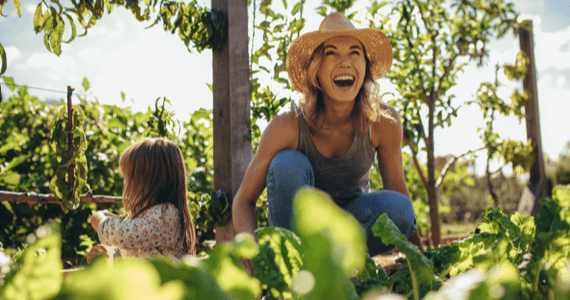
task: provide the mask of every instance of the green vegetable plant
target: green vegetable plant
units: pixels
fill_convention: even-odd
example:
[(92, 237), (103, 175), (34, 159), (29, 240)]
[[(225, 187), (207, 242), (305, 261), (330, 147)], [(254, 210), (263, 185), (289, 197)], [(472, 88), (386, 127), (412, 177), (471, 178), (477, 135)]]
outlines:
[[(363, 231), (356, 220), (336, 206), (329, 197), (314, 189), (304, 188), (295, 197), (293, 231), (271, 227), (260, 228), (257, 232), (260, 244), (255, 243), (253, 237), (247, 234), (240, 234), (231, 242), (217, 246), (205, 257), (188, 256), (180, 260), (163, 257), (116, 260), (111, 267), (104, 258), (98, 258), (83, 270), (71, 273), (63, 280), (60, 256), (60, 234), (56, 227), (44, 226), (28, 237), (29, 245), (16, 255), (6, 255), (8, 249), (0, 249), (0, 268), (4, 276), (0, 289), (0, 299), (128, 299), (143, 297), (170, 299), (257, 299), (264, 296), (268, 299), (475, 299), (563, 300), (569, 297), (568, 283), (570, 248), (570, 239), (568, 235), (570, 187), (558, 186), (553, 191), (553, 199), (541, 199), (542, 206), (536, 216), (506, 215), (499, 209), (487, 209), (476, 231), (467, 238), (449, 245), (430, 248), (423, 254), (403, 236), (386, 215), (380, 216), (372, 230), (387, 244), (393, 244), (405, 255), (400, 269), (390, 277), (366, 255)], [(252, 259), (254, 268), (253, 277), (241, 267), (240, 261), (245, 258)], [(313, 214), (315, 208), (322, 209), (322, 213)]]

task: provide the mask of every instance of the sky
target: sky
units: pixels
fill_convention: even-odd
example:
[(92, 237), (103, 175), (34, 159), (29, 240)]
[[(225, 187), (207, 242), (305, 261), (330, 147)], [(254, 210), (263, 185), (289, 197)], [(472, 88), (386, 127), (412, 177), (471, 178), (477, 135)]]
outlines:
[[(85, 76), (90, 82), (89, 99), (97, 98), (101, 103), (132, 107), (136, 111), (146, 111), (159, 96), (171, 99), (177, 119), (187, 120), (190, 113), (202, 107), (208, 109), (213, 108), (213, 96), (206, 84), (212, 84), (212, 55), (210, 50), (199, 53), (194, 49), (191, 54), (177, 36), (164, 32), (160, 24), (150, 29), (144, 29), (150, 24), (137, 22), (130, 12), (120, 8), (105, 16), (86, 35), (62, 46), (63, 53), (58, 57), (47, 50), (43, 43), (43, 33), (35, 35), (32, 18), (39, 0), (22, 0), (22, 17), (18, 18), (11, 0), (2, 11), (7, 17), (0, 17), (0, 41), (6, 50), (8, 61), (8, 68), (4, 76), (12, 77), (17, 84), (58, 91), (52, 92), (29, 88), (29, 93), (43, 100), (64, 98), (68, 84), (76, 89), (75, 93), (83, 94), (82, 81)], [(543, 150), (548, 157), (556, 159), (570, 138), (570, 25), (570, 0), (515, 0), (515, 9), (521, 13), (521, 19), (533, 19), (539, 103)], [(435, 155), (458, 154), (483, 146), (476, 128), (485, 126), (478, 108), (473, 107), (460, 110), (451, 127), (436, 130)], [(458, 83), (450, 92), (455, 94), (457, 103), (473, 99), (480, 82), (494, 80), (494, 67), (496, 63), (514, 62), (514, 58), (519, 49), (518, 39), (509, 34), (502, 39), (489, 44), (490, 56), (483, 68), (469, 66), (459, 78)], [(500, 137), (526, 141), (525, 123), (512, 117), (507, 119), (499, 119), (496, 124)], [(322, 18), (309, 6), (303, 15), (308, 19), (304, 32), (316, 30)], [(513, 89), (522, 87), (522, 82), (510, 82), (502, 75), (499, 79), (507, 85), (501, 91), (501, 95), (508, 99)], [(386, 79), (379, 79), (382, 92), (394, 91), (394, 86)], [(5, 98), (10, 97), (10, 91), (2, 84), (2, 93)], [(125, 93), (128, 101), (122, 102), (120, 93)], [(209, 6), (211, 1), (199, 1), (200, 5)], [(368, 1), (356, 1), (358, 5), (368, 5)], [(478, 159), (478, 171), (485, 163)], [(364, 19), (363, 15), (357, 14), (356, 19)], [(301, 95), (291, 94), (294, 100)]]

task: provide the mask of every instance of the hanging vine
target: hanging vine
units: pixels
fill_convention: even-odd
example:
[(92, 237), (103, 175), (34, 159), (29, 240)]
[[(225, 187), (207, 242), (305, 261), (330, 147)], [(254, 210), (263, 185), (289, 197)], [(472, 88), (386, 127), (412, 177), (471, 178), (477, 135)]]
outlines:
[(85, 155), (86, 147), (86, 137), (84, 131), (81, 129), (85, 120), (85, 115), (82, 108), (78, 106), (71, 107), (71, 90), (68, 86), (68, 105), (61, 108), (56, 118), (56, 122), (52, 132), (50, 144), (58, 163), (55, 167), (55, 173), (49, 184), (49, 188), (55, 197), (59, 199), (64, 212), (77, 209), (80, 204), (80, 193), (84, 187), (90, 188), (87, 182), (87, 160)]

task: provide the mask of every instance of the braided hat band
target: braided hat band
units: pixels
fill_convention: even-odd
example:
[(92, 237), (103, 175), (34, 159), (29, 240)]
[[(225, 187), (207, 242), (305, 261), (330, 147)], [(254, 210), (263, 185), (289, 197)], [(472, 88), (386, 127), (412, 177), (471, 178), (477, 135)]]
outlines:
[(320, 25), (319, 30), (307, 33), (296, 38), (292, 43), (287, 54), (286, 67), (290, 83), (294, 90), (303, 93), (307, 92), (308, 74), (310, 60), (314, 50), (325, 41), (331, 38), (339, 36), (349, 36), (357, 39), (363, 44), (368, 59), (370, 63), (369, 67), (374, 80), (380, 79), (388, 72), (392, 64), (393, 55), (392, 46), (384, 33), (380, 30), (371, 28), (361, 29), (356, 29), (349, 19), (341, 13), (333, 13), (324, 18)]

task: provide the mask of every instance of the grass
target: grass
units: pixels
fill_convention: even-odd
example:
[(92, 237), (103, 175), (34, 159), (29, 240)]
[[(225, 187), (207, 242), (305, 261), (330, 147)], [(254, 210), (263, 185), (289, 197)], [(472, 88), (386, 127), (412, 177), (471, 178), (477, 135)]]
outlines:
[(441, 229), (441, 231), (442, 235), (446, 235), (467, 234), (473, 232), (476, 228), (476, 227), (479, 223), (480, 222), (475, 222), (471, 223), (467, 222), (457, 222), (455, 223), (443, 223)]

